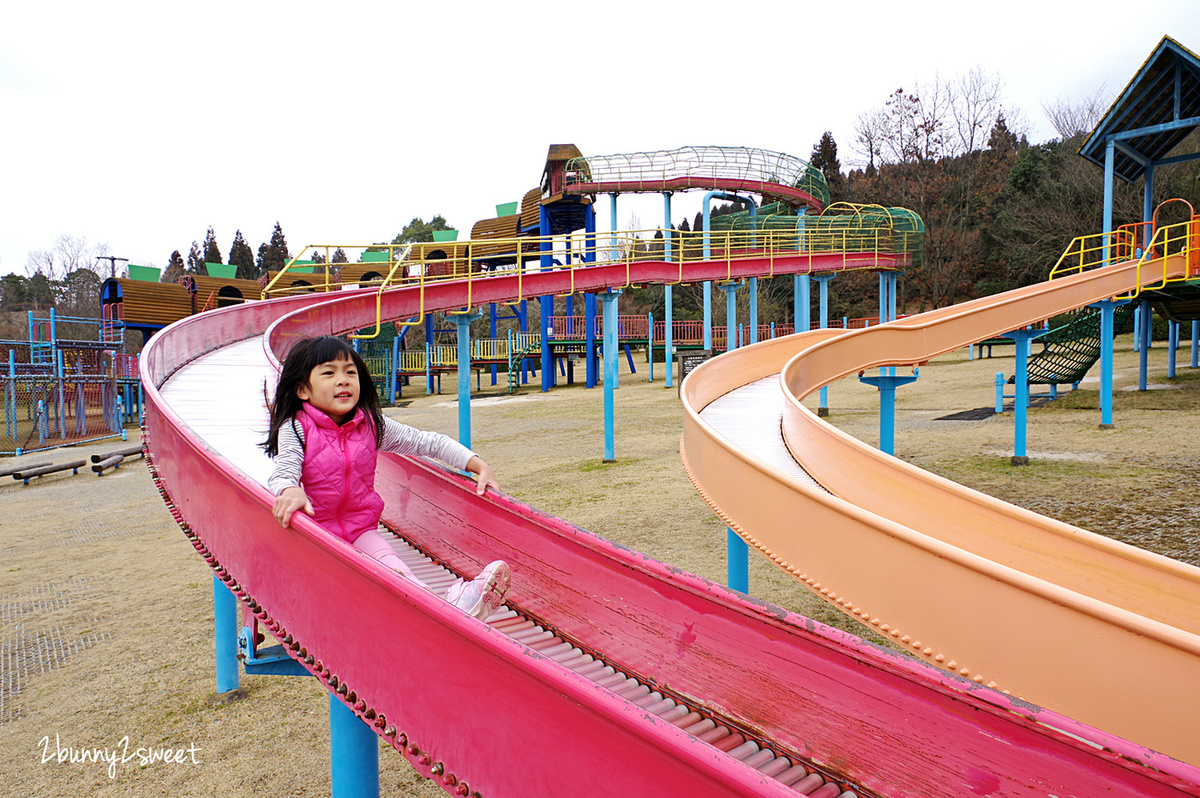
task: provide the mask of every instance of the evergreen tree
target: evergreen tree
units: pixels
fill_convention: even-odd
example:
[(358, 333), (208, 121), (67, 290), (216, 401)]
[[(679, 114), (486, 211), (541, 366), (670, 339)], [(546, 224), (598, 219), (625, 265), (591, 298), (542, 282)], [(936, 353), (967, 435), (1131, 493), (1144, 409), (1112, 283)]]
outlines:
[(238, 229), (236, 233), (229, 252), (229, 264), (237, 266), (236, 277), (242, 279), (256, 279), (261, 276), (256, 264), (254, 253)]
[(822, 173), (830, 190), (831, 196), (835, 196), (841, 191), (844, 179), (840, 171), (840, 165), (837, 153), (837, 145), (830, 131), (825, 131), (818, 143), (814, 145), (810, 159), (811, 165), (819, 169)]
[(260, 274), (265, 274), (268, 272), (268, 266), (270, 254), (270, 247), (267, 242), (263, 242), (258, 248), (257, 257), (257, 268)]
[(185, 272), (185, 264), (183, 259), (179, 250), (174, 250), (171, 255), (168, 264), (161, 277), (160, 282), (167, 283), (176, 283)]
[(331, 258), (331, 263), (348, 263), (348, 257), (345, 251), (340, 247), (336, 249)]
[(23, 310), (27, 299), (27, 280), (22, 276), (15, 274), (8, 274), (0, 278), (0, 310), (11, 311)]
[(197, 242), (193, 240), (189, 253), (186, 260), (187, 272), (194, 275), (207, 276), (207, 268), (205, 265), (205, 259)]
[(286, 241), (279, 222), (276, 222), (270, 241), (260, 246), (258, 253), (258, 266), (260, 275), (265, 274), (270, 271), (279, 271), (284, 267), (290, 258)]
[(216, 240), (213, 228), (209, 226), (204, 243), (203, 253), (205, 262), (209, 263), (220, 264), (224, 263), (219, 247)]
[(315, 249), (310, 256), (309, 259), (315, 264), (321, 265), (325, 264), (325, 255), (321, 252)]

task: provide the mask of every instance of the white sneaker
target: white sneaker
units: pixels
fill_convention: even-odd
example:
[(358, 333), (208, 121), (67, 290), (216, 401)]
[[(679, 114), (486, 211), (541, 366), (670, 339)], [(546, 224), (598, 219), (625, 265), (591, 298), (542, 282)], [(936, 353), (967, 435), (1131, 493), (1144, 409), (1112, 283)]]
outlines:
[(459, 580), (451, 585), (446, 594), (446, 600), (465, 612), (484, 621), (493, 614), (503, 602), (511, 583), (511, 570), (505, 561), (494, 561), (484, 568), (473, 581)]

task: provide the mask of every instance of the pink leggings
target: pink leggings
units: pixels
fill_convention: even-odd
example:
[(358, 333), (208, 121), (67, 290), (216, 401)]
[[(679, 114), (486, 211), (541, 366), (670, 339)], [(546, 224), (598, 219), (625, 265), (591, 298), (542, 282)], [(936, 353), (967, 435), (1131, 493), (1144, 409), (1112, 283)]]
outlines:
[(387, 541), (383, 539), (378, 530), (372, 529), (361, 534), (353, 543), (354, 547), (365, 553), (419, 585), (427, 589), (431, 589), (417, 577), (408, 566), (394, 551)]

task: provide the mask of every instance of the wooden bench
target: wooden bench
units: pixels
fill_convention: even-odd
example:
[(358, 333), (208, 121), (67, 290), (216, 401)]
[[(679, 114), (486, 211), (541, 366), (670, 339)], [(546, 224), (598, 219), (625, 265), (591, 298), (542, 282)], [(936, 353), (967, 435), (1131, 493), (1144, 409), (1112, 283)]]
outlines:
[[(984, 347), (987, 347), (987, 357), (992, 358), (992, 348), (995, 346), (1015, 346), (1015, 341), (1011, 338), (999, 337), (983, 340), (975, 343), (974, 345), (977, 349), (977, 357), (983, 358)], [(1041, 344), (1043, 351), (1045, 348), (1045, 343), (1035, 339), (1030, 344)]]

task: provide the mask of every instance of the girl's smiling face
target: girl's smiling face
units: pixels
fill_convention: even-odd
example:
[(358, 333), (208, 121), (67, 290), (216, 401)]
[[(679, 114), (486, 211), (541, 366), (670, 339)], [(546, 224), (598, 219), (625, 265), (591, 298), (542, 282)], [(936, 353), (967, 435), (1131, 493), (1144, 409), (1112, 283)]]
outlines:
[(352, 360), (346, 358), (320, 363), (311, 370), (306, 384), (297, 387), (296, 392), (298, 397), (324, 412), (336, 423), (340, 425), (351, 416), (358, 403), (360, 390), (358, 372)]

